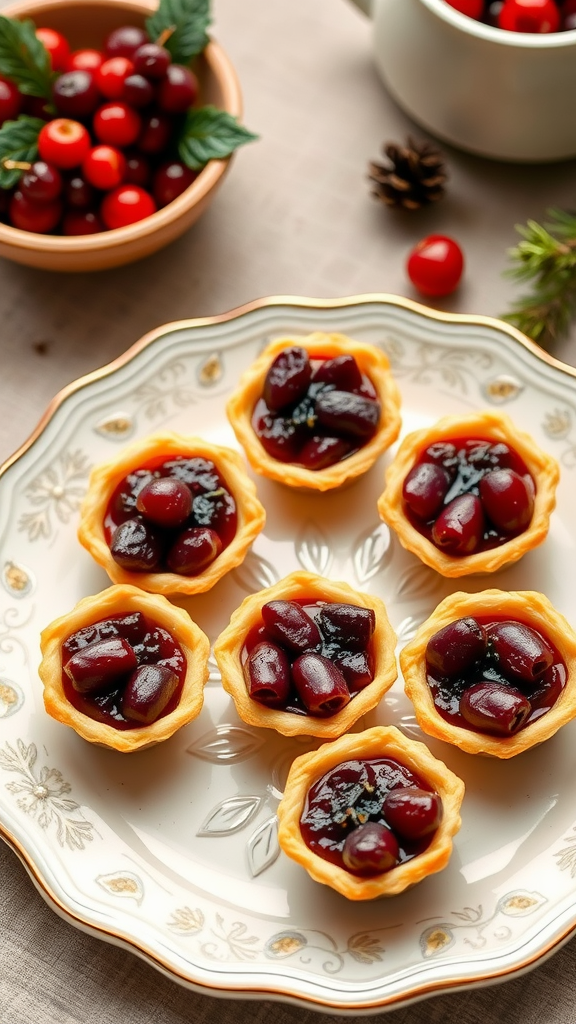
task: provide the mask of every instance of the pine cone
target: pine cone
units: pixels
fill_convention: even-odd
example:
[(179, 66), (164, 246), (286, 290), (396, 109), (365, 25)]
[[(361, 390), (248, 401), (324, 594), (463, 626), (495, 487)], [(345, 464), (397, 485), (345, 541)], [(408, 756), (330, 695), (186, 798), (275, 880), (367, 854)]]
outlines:
[(409, 136), (405, 146), (394, 143), (388, 143), (383, 146), (383, 151), (390, 163), (386, 165), (373, 162), (369, 164), (370, 180), (373, 184), (372, 194), (389, 206), (400, 207), (409, 210), (414, 210), (442, 198), (444, 194), (444, 185), (447, 177), (443, 162), (443, 154), (427, 141), (418, 143)]

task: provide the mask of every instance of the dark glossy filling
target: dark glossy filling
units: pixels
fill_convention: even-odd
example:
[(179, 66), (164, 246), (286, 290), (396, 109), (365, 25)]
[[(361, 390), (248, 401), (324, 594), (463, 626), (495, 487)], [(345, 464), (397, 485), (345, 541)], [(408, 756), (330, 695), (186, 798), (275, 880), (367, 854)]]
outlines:
[(186, 672), (186, 657), (178, 644), (167, 630), (138, 612), (102, 619), (71, 635), (62, 646), (62, 683), (66, 698), (76, 709), (89, 717), (121, 730), (133, 729), (147, 725), (171, 713), (178, 705)]
[(468, 555), (500, 546), (524, 531), (530, 524), (534, 507), (535, 483), (523, 460), (509, 445), (480, 438), (453, 438), (431, 444), (421, 455), (403, 483), (404, 512), (414, 528), (441, 550), (453, 556)]
[(252, 427), (267, 453), (278, 461), (300, 465), (312, 471), (318, 471), (347, 458), (364, 446), (375, 434), (380, 420), (381, 406), (375, 389), (369, 378), (362, 373), (354, 357), (349, 355), (323, 359), (319, 357), (310, 360), (305, 349), (295, 346), (286, 349), (276, 357), (267, 374), (262, 395), (253, 410)]
[[(315, 854), (332, 863), (359, 875), (374, 875), (413, 858), (429, 846), (442, 817), (442, 803), (427, 782), (393, 758), (383, 758), (347, 761), (330, 770), (309, 790), (300, 822), (301, 833), (305, 843)], [(359, 841), (367, 825), (373, 832), (364, 845)], [(353, 842), (355, 847), (352, 857), (348, 850)], [(384, 852), (379, 858), (378, 846)]]
[(428, 643), (426, 655), (427, 678), (437, 712), (448, 722), (470, 730), (504, 737), (516, 733), (548, 712), (559, 698), (567, 681), (567, 667), (560, 653), (547, 637), (524, 622), (495, 616), (476, 616), (456, 620), (435, 634)]
[(114, 559), (122, 568), (132, 572), (172, 572), (186, 576), (195, 576), (204, 571), (233, 540), (237, 529), (237, 512), (235, 500), (212, 460), (179, 456), (171, 459), (158, 458), (133, 471), (118, 485), (109, 502), (104, 521), (105, 537)]
[(302, 599), (270, 602), (262, 607), (262, 622), (250, 630), (240, 655), (249, 696), (264, 706), (296, 714), (329, 717), (342, 710), (357, 693), (374, 679), (374, 656), (372, 636), (376, 624), (373, 610), (351, 605)]

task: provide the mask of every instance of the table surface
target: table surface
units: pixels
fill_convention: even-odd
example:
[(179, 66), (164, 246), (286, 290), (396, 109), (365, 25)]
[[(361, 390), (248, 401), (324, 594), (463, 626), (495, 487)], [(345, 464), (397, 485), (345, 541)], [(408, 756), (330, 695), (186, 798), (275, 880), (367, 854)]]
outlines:
[[(513, 225), (544, 217), (548, 206), (573, 206), (576, 161), (546, 166), (511, 166), (483, 160), (444, 146), (450, 178), (444, 201), (410, 216), (386, 209), (370, 196), (367, 162), (378, 157), (383, 141), (427, 137), (391, 101), (372, 66), (370, 23), (344, 0), (214, 0), (214, 34), (232, 58), (243, 86), (246, 124), (260, 135), (260, 142), (241, 149), (213, 205), (184, 237), (160, 253), (132, 266), (92, 275), (55, 275), (0, 261), (0, 462), (18, 448), (32, 431), (53, 395), (70, 381), (114, 359), (146, 332), (169, 321), (220, 313), (265, 295), (333, 297), (384, 291), (417, 298), (404, 274), (405, 255), (419, 238), (436, 231), (459, 239), (466, 256), (466, 277), (455, 295), (438, 303), (438, 309), (500, 316), (519, 293), (503, 272), (509, 264), (507, 250), (518, 240)], [(72, 929), (45, 905), (13, 852), (0, 842), (0, 1018), (3, 1024), (138, 1024), (253, 1020), (276, 1024), (317, 1019), (316, 1013), (277, 1003), (221, 1000), (189, 993), (130, 954)], [(531, 972), (497, 986), (454, 993), (393, 1011), (388, 1019), (398, 1022), (509, 1022), (566, 1024), (576, 1019), (572, 994), (576, 949), (575, 939)], [(576, 332), (554, 350), (557, 357), (576, 365)]]

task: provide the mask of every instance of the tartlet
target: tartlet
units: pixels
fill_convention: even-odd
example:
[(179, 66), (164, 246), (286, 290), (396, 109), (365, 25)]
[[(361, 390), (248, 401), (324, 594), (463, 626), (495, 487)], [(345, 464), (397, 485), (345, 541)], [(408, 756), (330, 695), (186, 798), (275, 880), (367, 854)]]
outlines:
[[(237, 438), (254, 470), (268, 478), (298, 489), (326, 491), (350, 482), (370, 469), (376, 460), (396, 439), (400, 430), (400, 393), (391, 373), (389, 360), (382, 350), (374, 346), (353, 340), (342, 334), (316, 332), (308, 336), (294, 338), (283, 337), (273, 340), (243, 374), (237, 388), (227, 403), (227, 414)], [(354, 453), (323, 469), (313, 470), (288, 462), (281, 462), (266, 452), (252, 426), (253, 411), (263, 392), (265, 378), (272, 363), (279, 354), (292, 345), (305, 349), (311, 359), (331, 359), (339, 356), (353, 355), (361, 371), (370, 379), (382, 406), (376, 433)]]
[[(373, 595), (357, 592), (346, 583), (333, 581), (305, 572), (295, 572), (271, 587), (247, 597), (233, 614), (229, 625), (219, 636), (214, 646), (214, 654), (221, 673), (223, 687), (233, 699), (238, 714), (247, 724), (276, 730), (285, 736), (306, 735), (329, 739), (338, 737), (351, 728), (359, 718), (375, 707), (398, 676), (395, 654), (396, 636), (390, 624), (383, 601)], [(353, 696), (341, 710), (329, 717), (300, 714), (265, 706), (250, 697), (245, 680), (243, 668), (243, 651), (246, 639), (252, 630), (258, 627), (262, 620), (261, 612), (263, 605), (273, 601), (290, 601), (299, 599), (346, 604), (372, 610), (375, 615), (375, 626), (371, 641), (374, 658), (373, 680)]]
[[(418, 723), (425, 733), (473, 754), (485, 754), (506, 760), (545, 741), (576, 716), (576, 634), (567, 621), (542, 594), (535, 592), (505, 592), (494, 589), (474, 594), (454, 593), (443, 600), (430, 617), (418, 630), (415, 637), (400, 653), (400, 663), (406, 693), (413, 704)], [(558, 697), (549, 709), (511, 735), (493, 735), (447, 721), (437, 710), (427, 678), (426, 653), (429, 640), (443, 628), (456, 621), (469, 617), (487, 620), (520, 622), (537, 631), (558, 651), (566, 667), (566, 681)]]
[[(366, 900), (397, 894), (446, 866), (452, 851), (452, 838), (461, 826), (460, 807), (464, 794), (464, 783), (440, 761), (434, 757), (423, 743), (410, 740), (394, 727), (377, 727), (361, 733), (345, 736), (312, 752), (297, 757), (291, 766), (282, 800), (278, 808), (279, 828), (278, 838), (282, 851), (305, 868), (314, 880), (329, 886), (351, 900)], [(442, 818), (428, 846), (423, 852), (383, 873), (367, 877), (359, 876), (323, 858), (308, 847), (303, 838), (300, 823), (311, 787), (333, 768), (348, 761), (390, 757), (417, 775), (440, 796), (443, 811)]]
[[(257, 497), (254, 482), (247, 476), (241, 456), (234, 450), (214, 444), (200, 438), (164, 431), (148, 436), (129, 445), (115, 458), (94, 468), (90, 476), (88, 489), (82, 505), (78, 535), (80, 542), (103, 568), (114, 583), (133, 585), (149, 592), (168, 595), (173, 593), (190, 594), (202, 593), (210, 589), (228, 572), (242, 562), (250, 546), (265, 524), (265, 512)], [(213, 462), (236, 502), (237, 525), (234, 537), (202, 572), (196, 575), (185, 575), (168, 571), (132, 571), (119, 565), (112, 556), (105, 532), (105, 519), (110, 501), (116, 489), (130, 473), (165, 459), (202, 458)]]
[[(422, 562), (447, 577), (493, 572), (517, 560), (544, 541), (548, 533), (550, 516), (556, 505), (555, 491), (559, 478), (559, 467), (555, 459), (540, 449), (529, 434), (518, 429), (507, 415), (489, 410), (472, 413), (465, 416), (445, 416), (431, 427), (409, 434), (402, 442), (386, 473), (386, 487), (378, 502), (378, 510), (381, 517), (396, 533), (402, 545), (420, 558)], [(453, 439), (467, 440), (471, 438), (508, 445), (524, 463), (535, 486), (532, 515), (527, 527), (495, 546), (467, 554), (452, 554), (439, 548), (410, 521), (407, 515), (403, 495), (404, 482), (423, 454), (430, 446)]]
[[(67, 614), (50, 623), (41, 633), (41, 647), (42, 659), (38, 672), (44, 685), (44, 704), (49, 716), (71, 727), (87, 741), (127, 753), (144, 749), (167, 739), (183, 726), (198, 716), (203, 705), (204, 687), (209, 675), (208, 661), (210, 645), (207, 637), (185, 611), (171, 604), (165, 597), (148, 594), (129, 585), (115, 585), (96, 595), (84, 598)], [(180, 648), (186, 660), (185, 674), (177, 707), (150, 724), (122, 730), (90, 717), (75, 707), (66, 696), (63, 683), (63, 659), (62, 644), (76, 632), (108, 618), (138, 612), (151, 622), (168, 632)]]

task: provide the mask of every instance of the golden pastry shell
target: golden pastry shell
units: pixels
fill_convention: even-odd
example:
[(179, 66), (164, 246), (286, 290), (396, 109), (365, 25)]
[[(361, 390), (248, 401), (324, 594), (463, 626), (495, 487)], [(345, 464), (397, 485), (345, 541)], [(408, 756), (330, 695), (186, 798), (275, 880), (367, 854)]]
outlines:
[[(208, 638), (184, 610), (172, 605), (165, 597), (146, 593), (129, 585), (115, 585), (96, 595), (83, 598), (72, 611), (49, 624), (41, 633), (42, 662), (39, 667), (39, 674), (44, 686), (44, 702), (47, 713), (58, 721), (70, 726), (81, 736), (90, 742), (112, 748), (124, 753), (145, 749), (167, 739), (183, 726), (198, 716), (203, 705), (204, 687), (209, 675), (208, 661), (210, 646)], [(186, 658), (186, 673), (179, 703), (173, 711), (149, 725), (121, 731), (109, 725), (92, 719), (75, 708), (66, 698), (62, 682), (62, 644), (67, 638), (80, 629), (112, 616), (137, 611), (168, 631), (180, 646)]]
[[(219, 636), (214, 646), (214, 654), (221, 672), (223, 688), (233, 697), (238, 715), (249, 725), (274, 729), (285, 736), (306, 735), (328, 739), (337, 737), (351, 728), (360, 717), (375, 707), (397, 677), (397, 667), (395, 655), (396, 636), (390, 624), (383, 601), (373, 595), (357, 592), (346, 583), (333, 581), (305, 572), (295, 572), (271, 587), (247, 597), (233, 614), (229, 625)], [(375, 659), (374, 678), (370, 684), (356, 694), (342, 710), (329, 718), (299, 715), (263, 706), (249, 696), (244, 677), (241, 656), (246, 636), (253, 627), (262, 623), (261, 610), (263, 605), (273, 600), (290, 600), (309, 597), (312, 601), (326, 601), (351, 604), (375, 610), (376, 624), (372, 640)]]
[[(550, 738), (562, 726), (576, 717), (576, 634), (562, 614), (557, 611), (545, 596), (537, 592), (506, 592), (494, 589), (474, 594), (454, 593), (443, 600), (431, 616), (418, 630), (415, 637), (400, 653), (400, 663), (407, 695), (414, 705), (417, 721), (424, 732), (472, 754), (483, 754), (505, 759), (512, 757)], [(535, 629), (552, 642), (566, 663), (567, 681), (557, 701), (549, 711), (510, 737), (497, 737), (464, 728), (447, 721), (437, 712), (427, 680), (426, 665), (426, 649), (429, 639), (442, 628), (459, 618), (492, 615), (499, 619), (508, 618), (523, 622)]]
[[(248, 549), (265, 524), (265, 512), (257, 497), (254, 483), (247, 475), (240, 454), (231, 449), (211, 443), (201, 438), (165, 431), (150, 435), (127, 446), (117, 457), (96, 467), (91, 473), (87, 492), (82, 505), (78, 535), (80, 542), (103, 568), (114, 583), (132, 585), (152, 593), (168, 594), (179, 593), (190, 595), (205, 592), (214, 586), (224, 575), (243, 561)], [(104, 532), (104, 520), (108, 504), (115, 489), (128, 474), (160, 457), (173, 458), (178, 456), (207, 458), (213, 461), (236, 501), (238, 521), (236, 534), (232, 541), (203, 572), (195, 576), (186, 576), (169, 572), (133, 572), (123, 569), (112, 557)]]
[[(308, 336), (277, 338), (271, 342), (242, 376), (237, 389), (228, 401), (227, 414), (239, 442), (242, 446), (251, 465), (258, 473), (291, 487), (323, 491), (338, 487), (365, 473), (382, 453), (396, 440), (400, 430), (400, 393), (391, 373), (389, 360), (382, 350), (374, 346), (353, 340), (342, 334), (316, 332)], [(251, 423), (254, 407), (262, 395), (265, 378), (271, 364), (281, 351), (292, 346), (304, 347), (311, 358), (332, 358), (342, 355), (353, 355), (362, 372), (370, 378), (378, 394), (382, 408), (380, 421), (376, 434), (357, 452), (346, 459), (322, 470), (314, 471), (289, 463), (279, 462), (266, 452), (255, 434)]]
[[(492, 572), (521, 558), (525, 553), (541, 544), (547, 536), (550, 516), (556, 505), (555, 491), (559, 478), (559, 467), (555, 459), (540, 449), (529, 434), (518, 429), (506, 414), (488, 410), (462, 416), (454, 415), (444, 417), (431, 427), (411, 433), (402, 442), (386, 474), (386, 487), (378, 502), (378, 510), (381, 517), (397, 534), (401, 544), (419, 557), (421, 561), (446, 577), (457, 577), (468, 574)], [(405, 514), (402, 493), (404, 480), (424, 450), (435, 442), (459, 437), (486, 439), (495, 442), (505, 442), (515, 450), (527, 466), (536, 486), (534, 510), (531, 522), (525, 531), (496, 548), (464, 556), (452, 556), (442, 551), (412, 526)]]
[[(439, 760), (434, 757), (423, 743), (409, 739), (394, 727), (375, 727), (364, 732), (345, 736), (312, 752), (297, 757), (291, 766), (282, 800), (278, 808), (279, 828), (278, 837), (281, 848), (288, 856), (303, 866), (314, 880), (329, 886), (351, 900), (366, 900), (395, 895), (445, 867), (451, 855), (453, 836), (461, 826), (460, 807), (464, 794), (464, 783)], [(300, 823), (309, 790), (325, 774), (339, 764), (349, 760), (391, 757), (417, 774), (435, 790), (442, 800), (443, 810), (442, 820), (427, 849), (412, 859), (382, 874), (368, 878), (357, 876), (317, 855), (307, 846), (302, 837)]]

